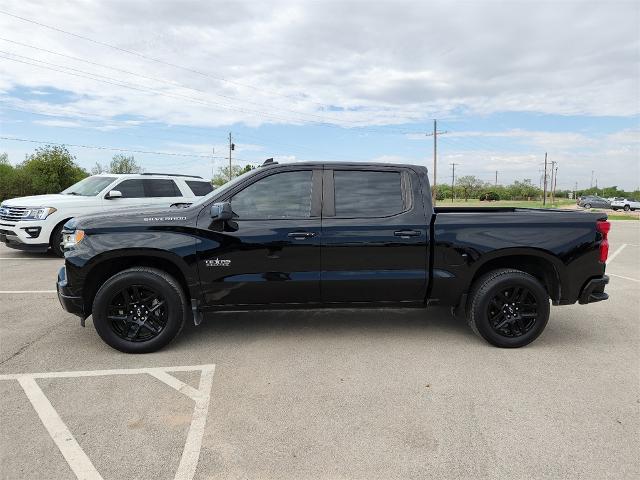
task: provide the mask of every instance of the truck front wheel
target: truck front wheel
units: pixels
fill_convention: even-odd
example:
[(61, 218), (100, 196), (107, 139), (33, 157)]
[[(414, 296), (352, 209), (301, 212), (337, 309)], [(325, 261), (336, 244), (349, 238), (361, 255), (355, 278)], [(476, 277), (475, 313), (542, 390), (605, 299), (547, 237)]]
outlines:
[(158, 350), (166, 345), (177, 336), (183, 327), (188, 314), (186, 297), (178, 282), (165, 272), (157, 269), (142, 267), (136, 267), (118, 273), (107, 280), (98, 291), (93, 302), (93, 323), (100, 337), (111, 347), (126, 353), (146, 353)]
[(499, 269), (488, 273), (481, 277), (474, 285), (469, 300), (467, 312), (467, 321), (474, 332), (495, 346), (505, 348), (513, 348), (525, 346), (535, 340), (542, 332), (546, 326), (550, 314), (549, 296), (543, 285), (533, 276), (520, 270), (508, 269)]

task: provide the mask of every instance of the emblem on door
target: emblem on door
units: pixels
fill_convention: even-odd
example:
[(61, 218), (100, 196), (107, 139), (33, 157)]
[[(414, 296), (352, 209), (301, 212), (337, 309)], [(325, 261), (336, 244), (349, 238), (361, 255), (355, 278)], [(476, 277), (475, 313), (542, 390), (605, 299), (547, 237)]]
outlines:
[(209, 259), (205, 260), (205, 263), (207, 267), (223, 267), (230, 266), (232, 260), (215, 258), (216, 259)]

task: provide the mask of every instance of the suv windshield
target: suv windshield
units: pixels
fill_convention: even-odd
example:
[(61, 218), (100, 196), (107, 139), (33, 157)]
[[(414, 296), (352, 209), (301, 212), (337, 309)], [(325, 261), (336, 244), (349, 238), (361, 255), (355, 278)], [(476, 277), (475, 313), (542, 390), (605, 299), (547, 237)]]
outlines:
[(61, 194), (87, 196), (95, 196), (101, 192), (104, 188), (114, 181), (117, 177), (94, 176), (86, 178), (62, 191)]

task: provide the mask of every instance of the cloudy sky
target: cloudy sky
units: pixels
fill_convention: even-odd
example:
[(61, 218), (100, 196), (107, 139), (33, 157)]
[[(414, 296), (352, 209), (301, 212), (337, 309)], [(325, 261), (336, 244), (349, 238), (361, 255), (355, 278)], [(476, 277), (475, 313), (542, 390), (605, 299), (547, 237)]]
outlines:
[(117, 151), (131, 151), (147, 171), (185, 172), (207, 176), (226, 161), (228, 133), (232, 131), (238, 164), (260, 163), (269, 156), (281, 161), (322, 160), (374, 160), (431, 164), (433, 118), (446, 133), (439, 137), (438, 181), (450, 182), (453, 161), (458, 175), (472, 174), (484, 180), (506, 182), (529, 177), (537, 185), (546, 152), (558, 165), (558, 188), (589, 187), (592, 176), (599, 184), (634, 189), (640, 185), (640, 2), (518, 1), (415, 2), (337, 1), (261, 1), (245, 2), (137, 0), (69, 1), (4, 0), (0, 6), (0, 147), (16, 164), (43, 142), (66, 143), (81, 165), (89, 169), (96, 162), (106, 163)]

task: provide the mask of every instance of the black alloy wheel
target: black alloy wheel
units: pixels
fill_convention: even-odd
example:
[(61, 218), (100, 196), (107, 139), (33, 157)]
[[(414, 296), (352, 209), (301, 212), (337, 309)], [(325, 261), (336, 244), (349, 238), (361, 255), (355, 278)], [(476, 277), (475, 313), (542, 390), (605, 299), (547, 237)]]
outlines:
[(161, 294), (148, 286), (140, 285), (130, 285), (117, 292), (112, 298), (108, 306), (107, 317), (111, 328), (118, 337), (131, 342), (142, 342), (150, 340), (160, 334), (167, 324), (167, 312), (166, 301)]
[(529, 289), (524, 286), (515, 286), (508, 288), (499, 290), (490, 301), (487, 314), (491, 328), (498, 334), (505, 337), (518, 337), (523, 335), (530, 331), (535, 325), (538, 315), (538, 307), (536, 297)]
[(146, 353), (156, 351), (165, 346), (179, 334), (190, 314), (185, 293), (179, 282), (165, 271), (148, 267), (133, 267), (115, 274), (104, 282), (96, 294), (93, 302), (92, 311), (93, 323), (98, 334), (111, 347), (126, 353)]
[(540, 280), (528, 273), (514, 269), (497, 269), (487, 273), (475, 281), (469, 297), (466, 311), (468, 324), (474, 332), (493, 345), (502, 348), (516, 348), (524, 346), (535, 340), (545, 328), (549, 318), (550, 309), (549, 294)]

